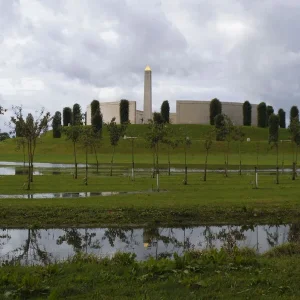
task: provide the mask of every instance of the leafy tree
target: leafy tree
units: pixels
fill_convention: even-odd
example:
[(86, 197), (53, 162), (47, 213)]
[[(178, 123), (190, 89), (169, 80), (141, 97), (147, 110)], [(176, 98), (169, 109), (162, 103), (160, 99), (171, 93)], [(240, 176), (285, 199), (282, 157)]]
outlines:
[(274, 113), (274, 110), (272, 106), (267, 106), (266, 110), (267, 112), (267, 119), (266, 117), (267, 123), (267, 127), (269, 124), (269, 120), (270, 116)]
[(80, 142), (82, 144), (83, 148), (85, 151), (85, 168), (86, 172), (85, 179), (84, 178), (85, 185), (88, 185), (88, 155), (89, 151), (93, 149), (94, 143), (95, 138), (93, 129), (90, 127), (86, 127), (86, 126), (81, 129)]
[(279, 147), (278, 143), (279, 131), (279, 116), (274, 114), (272, 114), (269, 119), (269, 144), (276, 148), (277, 161), (276, 164), (276, 183), (279, 184), (279, 150), (278, 152)]
[(82, 118), (81, 106), (77, 103), (73, 105), (73, 112), (72, 121), (72, 125), (79, 126), (79, 125), (83, 125)]
[(207, 167), (209, 151), (210, 151), (213, 141), (214, 136), (215, 134), (215, 130), (211, 130), (205, 134), (204, 139), (204, 147), (206, 152), (204, 168), (204, 176), (203, 180), (206, 181), (207, 179)]
[(160, 112), (163, 122), (165, 123), (169, 123), (170, 121), (170, 108), (168, 100), (167, 100), (163, 101), (163, 102), (161, 106), (161, 114)]
[(216, 124), (215, 127), (216, 132), (217, 140), (226, 142), (226, 145), (224, 153), (225, 167), (225, 176), (228, 177), (228, 172), (229, 159), (230, 145), (231, 141), (236, 140), (237, 140), (238, 135), (237, 133), (237, 129), (234, 125), (232, 121), (227, 115), (223, 114), (221, 115), (217, 115), (215, 121)]
[(246, 126), (251, 126), (252, 118), (252, 107), (249, 101), (245, 101), (243, 105), (243, 125)]
[(0, 142), (6, 140), (6, 139), (10, 139), (10, 137), (9, 133), (5, 132), (1, 133), (0, 134)]
[(225, 128), (225, 115), (223, 114), (218, 114), (215, 118), (214, 125), (215, 123), (216, 139), (218, 141), (224, 141), (226, 133), (224, 132)]
[(242, 127), (235, 126), (234, 129), (233, 136), (233, 140), (238, 142), (239, 144), (239, 175), (242, 175), (242, 167), (241, 148), (243, 141), (244, 143), (245, 138), (245, 134), (242, 130)]
[[(297, 163), (298, 155), (298, 150), (300, 143), (300, 124), (299, 119), (300, 118), (296, 117), (292, 119), (289, 127), (289, 131), (291, 136), (292, 145), (293, 153), (293, 180), (295, 180), (296, 174)], [(294, 150), (296, 147), (296, 151)]]
[(154, 112), (153, 115), (153, 119), (154, 123), (159, 124), (163, 124), (164, 122), (164, 121), (161, 114), (157, 112)]
[(148, 130), (145, 136), (147, 142), (150, 147), (150, 148), (154, 150), (154, 165), (156, 170), (157, 184), (157, 189), (159, 192), (159, 146), (164, 140), (168, 132), (167, 129), (164, 124), (158, 123), (153, 122), (151, 119), (148, 125)]
[(26, 139), (23, 137), (16, 137), (16, 142), (17, 146), (16, 147), (16, 151), (19, 151), (22, 147), (23, 159), (23, 166), (25, 169), (26, 158), (26, 154), (25, 150), (26, 144)]
[(30, 190), (30, 183), (33, 182), (33, 162), (36, 148), (37, 144), (37, 139), (44, 133), (48, 130), (48, 125), (51, 120), (49, 111), (46, 114), (42, 108), (38, 116), (34, 119), (33, 115), (30, 112), (24, 120), (23, 116), (22, 107), (17, 106), (12, 108), (14, 113), (15, 114), (11, 118), (10, 126), (14, 132), (19, 125), (20, 134), (26, 141), (27, 146), (28, 162), (28, 176), (27, 189)]
[(112, 172), (113, 162), (115, 152), (115, 148), (118, 144), (121, 137), (125, 134), (127, 126), (125, 125), (127, 124), (119, 124), (121, 125), (116, 124), (115, 120), (115, 116), (111, 121), (110, 123), (106, 124), (107, 126), (108, 131), (110, 139), (110, 143), (113, 149), (111, 161), (111, 165), (110, 176), (112, 176)]
[(211, 100), (210, 105), (210, 123), (211, 125), (215, 125), (215, 117), (220, 114), (222, 113), (222, 105), (220, 101), (216, 98), (215, 98)]
[(121, 124), (125, 124), (129, 122), (129, 101), (125, 99), (122, 99), (120, 102), (120, 122)]
[(179, 133), (178, 133), (180, 137), (179, 142), (179, 143), (183, 145), (184, 153), (185, 169), (185, 173), (184, 171), (185, 176), (184, 179), (183, 184), (186, 185), (188, 184), (187, 179), (187, 151), (188, 149), (191, 145), (191, 140), (187, 131), (186, 127), (184, 128), (180, 128)]
[(100, 146), (101, 141), (102, 137), (103, 119), (102, 112), (101, 114), (100, 104), (98, 100), (93, 100), (91, 103), (91, 123), (92, 125), (94, 138), (92, 147), (95, 155), (97, 167), (97, 174), (99, 171), (99, 166), (98, 155), (97, 151)]
[(286, 114), (284, 110), (283, 109), (279, 109), (278, 111), (279, 121), (280, 128), (286, 128)]
[(265, 128), (267, 125), (267, 107), (265, 103), (266, 102), (261, 102), (257, 107), (257, 126), (260, 127)]
[(68, 126), (69, 124), (72, 125), (72, 109), (69, 107), (64, 107), (63, 112), (63, 126)]
[(70, 126), (63, 128), (63, 131), (66, 136), (66, 140), (70, 140), (72, 142), (73, 146), (74, 163), (75, 167), (75, 172), (74, 177), (76, 180), (78, 176), (77, 159), (77, 154), (76, 147), (80, 140), (82, 132), (82, 126)]
[(290, 112), (290, 121), (291, 123), (293, 119), (294, 120), (295, 118), (299, 120), (299, 111), (297, 106), (292, 106)]
[(62, 129), (61, 122), (61, 113), (58, 111), (56, 111), (55, 115), (54, 115), (52, 123), (53, 133), (53, 138), (61, 138), (61, 127)]
[(170, 158), (170, 151), (171, 149), (175, 149), (180, 144), (180, 140), (175, 138), (175, 133), (172, 127), (165, 125), (166, 133), (162, 141), (162, 143), (166, 145), (167, 147), (168, 165), (168, 173), (169, 177), (171, 174), (171, 170), (170, 165), (171, 165)]

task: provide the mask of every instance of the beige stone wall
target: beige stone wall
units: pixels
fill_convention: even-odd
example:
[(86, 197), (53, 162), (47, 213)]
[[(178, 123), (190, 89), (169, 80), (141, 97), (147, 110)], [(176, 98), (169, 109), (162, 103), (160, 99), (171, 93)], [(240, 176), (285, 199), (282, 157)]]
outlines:
[(172, 124), (176, 124), (176, 118), (177, 120), (176, 115), (176, 113), (170, 113), (169, 119), (170, 117), (170, 123)]
[(140, 110), (136, 110), (136, 124), (143, 124), (142, 119), (143, 121), (144, 113), (144, 112)]
[[(176, 101), (176, 124), (209, 124), (210, 122), (209, 118), (210, 112), (210, 101), (192, 101), (185, 100), (181, 101)], [(243, 125), (243, 103), (227, 102), (222, 102), (222, 112), (227, 115), (231, 118), (235, 125)], [(257, 105), (252, 103), (252, 126), (257, 126)]]
[(209, 124), (209, 101), (194, 101), (184, 100), (182, 101), (177, 101), (176, 104), (176, 124)]
[[(120, 118), (119, 109), (120, 101), (115, 101), (117, 102), (100, 102), (100, 106), (101, 112), (103, 116), (103, 122), (105, 123), (109, 123), (114, 116), (116, 119), (116, 123), (119, 124), (120, 122)], [(136, 124), (136, 102), (134, 101), (129, 101), (129, 119), (132, 124)], [(87, 108), (87, 125), (91, 125), (91, 112), (90, 105), (88, 105)]]

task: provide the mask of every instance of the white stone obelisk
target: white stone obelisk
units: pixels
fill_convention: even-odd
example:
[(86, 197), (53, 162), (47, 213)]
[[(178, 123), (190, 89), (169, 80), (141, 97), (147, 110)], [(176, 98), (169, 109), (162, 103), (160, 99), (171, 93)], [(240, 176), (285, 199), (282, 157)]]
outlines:
[(148, 119), (152, 119), (152, 72), (150, 67), (148, 66), (147, 65), (145, 69), (144, 82), (144, 106), (143, 121), (144, 123), (148, 123)]

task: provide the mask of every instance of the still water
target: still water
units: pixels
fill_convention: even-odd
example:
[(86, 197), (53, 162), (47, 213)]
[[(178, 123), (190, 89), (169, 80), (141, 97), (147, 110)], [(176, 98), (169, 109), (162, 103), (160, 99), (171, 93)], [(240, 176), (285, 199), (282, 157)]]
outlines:
[(22, 264), (46, 264), (51, 262), (64, 260), (73, 256), (76, 252), (92, 253), (98, 256), (111, 256), (118, 251), (125, 252), (135, 253), (138, 260), (145, 260), (151, 256), (155, 258), (166, 257), (171, 257), (175, 252), (180, 255), (185, 251), (189, 249), (202, 249), (219, 248), (222, 246), (231, 247), (236, 244), (239, 247), (250, 247), (259, 253), (263, 253), (278, 245), (288, 242), (300, 242), (300, 224), (293, 224), (291, 225), (285, 225), (271, 226), (267, 225), (249, 226), (238, 226), (228, 225), (219, 227), (217, 226), (201, 226), (190, 228), (140, 228), (136, 229), (116, 228), (89, 228), (85, 229), (79, 228), (55, 229), (16, 229), (0, 230), (0, 261), (19, 262)]

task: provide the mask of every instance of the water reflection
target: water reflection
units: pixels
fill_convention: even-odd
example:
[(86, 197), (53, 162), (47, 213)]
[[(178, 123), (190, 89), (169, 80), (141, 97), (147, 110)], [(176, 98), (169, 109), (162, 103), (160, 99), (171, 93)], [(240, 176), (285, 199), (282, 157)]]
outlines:
[[(40, 193), (18, 194), (0, 194), (0, 199), (40, 199), (45, 198), (43, 199), (62, 198), (84, 198), (98, 196), (105, 196), (122, 195), (131, 194), (129, 195), (138, 194), (146, 194), (155, 192), (157, 191), (152, 190), (149, 190), (145, 191), (115, 191), (93, 192), (76, 192), (54, 193)], [(160, 190), (160, 192), (166, 192), (166, 190)]]
[(131, 252), (136, 254), (138, 260), (145, 260), (151, 256), (158, 259), (162, 257), (171, 257), (175, 252), (180, 255), (185, 251), (189, 249), (207, 249), (225, 247), (230, 249), (234, 246), (243, 247), (249, 247), (255, 249), (257, 252), (262, 253), (277, 245), (287, 242), (300, 242), (300, 224), (294, 224), (292, 225), (268, 226), (269, 225), (251, 226), (203, 226), (191, 228), (146, 228), (142, 229), (116, 228), (106, 228), (80, 229), (76, 228), (58, 229), (22, 229), (0, 230), (0, 260), (13, 263), (18, 262), (25, 264), (46, 264), (53, 261), (63, 260), (68, 258), (79, 252), (92, 253), (99, 256), (107, 256), (113, 255), (116, 251)]

